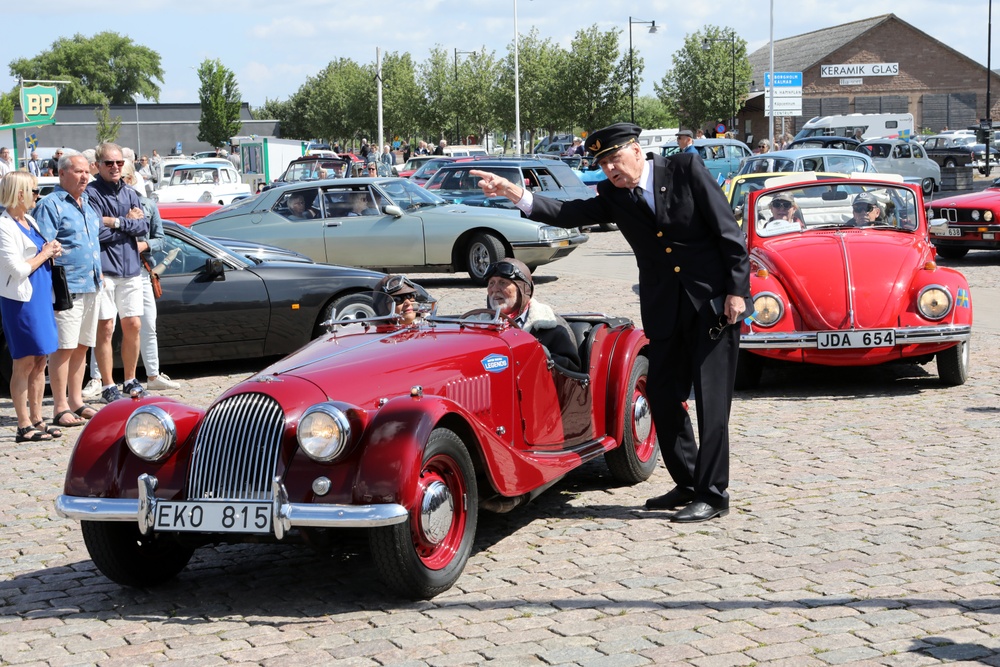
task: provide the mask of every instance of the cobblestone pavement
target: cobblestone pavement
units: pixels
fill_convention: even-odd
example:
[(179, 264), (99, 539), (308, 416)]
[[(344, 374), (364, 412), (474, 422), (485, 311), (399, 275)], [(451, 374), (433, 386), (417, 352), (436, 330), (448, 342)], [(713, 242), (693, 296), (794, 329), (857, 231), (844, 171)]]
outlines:
[[(997, 584), (1000, 507), (998, 501), (1000, 335), (987, 330), (974, 335), (972, 378), (962, 388), (939, 387), (933, 365), (867, 369), (788, 369), (766, 373), (760, 390), (737, 394), (733, 410), (732, 513), (723, 519), (700, 525), (671, 525), (661, 513), (640, 510), (646, 498), (666, 491), (670, 481), (662, 466), (650, 481), (634, 487), (615, 487), (602, 461), (578, 470), (531, 504), (506, 515), (483, 514), (473, 556), (457, 586), (431, 601), (414, 603), (393, 598), (378, 580), (363, 539), (352, 533), (327, 553), (291, 546), (239, 545), (201, 550), (177, 580), (151, 591), (120, 588), (96, 572), (81, 541), (79, 526), (54, 514), (75, 432), (53, 443), (16, 444), (10, 400), (0, 400), (0, 664), (21, 665), (436, 665), (682, 665), (716, 667), (735, 665), (1000, 665), (1000, 588)], [(638, 317), (634, 280), (586, 275), (588, 263), (621, 263), (621, 276), (635, 269), (620, 235), (597, 233), (565, 272), (559, 262), (540, 269), (538, 295), (563, 311), (596, 310)], [(250, 363), (166, 369), (185, 385), (172, 394), (204, 406), (224, 388), (255, 369)], [(1000, 282), (1000, 253), (977, 252), (959, 263), (975, 287)], [(420, 276), (430, 290), (481, 304), (482, 292), (456, 276)]]

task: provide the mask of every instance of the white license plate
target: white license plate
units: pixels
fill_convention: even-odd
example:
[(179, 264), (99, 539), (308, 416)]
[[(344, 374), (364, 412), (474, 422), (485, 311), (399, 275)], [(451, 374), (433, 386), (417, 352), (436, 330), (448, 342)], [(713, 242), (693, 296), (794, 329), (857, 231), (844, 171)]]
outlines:
[(953, 237), (959, 237), (963, 235), (963, 229), (956, 227), (948, 227), (941, 235)]
[(211, 501), (187, 502), (169, 502), (159, 501), (156, 505), (154, 520), (154, 530), (172, 532), (262, 533), (271, 533), (271, 503)]
[(857, 348), (890, 347), (895, 344), (894, 329), (884, 330), (842, 331), (817, 332), (817, 348), (822, 349), (848, 349)]
[(984, 241), (985, 240), (995, 240), (995, 233), (983, 233), (982, 237)]

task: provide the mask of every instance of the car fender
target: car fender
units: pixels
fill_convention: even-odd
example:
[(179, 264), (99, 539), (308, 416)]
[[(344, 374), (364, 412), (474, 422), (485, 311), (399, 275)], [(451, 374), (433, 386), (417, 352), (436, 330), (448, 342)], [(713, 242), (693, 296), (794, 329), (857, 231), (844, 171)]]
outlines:
[(625, 397), (631, 372), (636, 359), (649, 343), (642, 329), (629, 328), (624, 330), (616, 339), (609, 363), (607, 404), (606, 409), (607, 420), (604, 431), (611, 436), (620, 444), (623, 438), (625, 420), (623, 412), (625, 405)]
[[(158, 488), (167, 492), (166, 498), (183, 488), (190, 447), (186, 446), (196, 426), (200, 424), (205, 412), (167, 397), (156, 396), (139, 399), (119, 400), (105, 406), (88, 422), (79, 436), (71, 456), (64, 484), (64, 493), (69, 496), (86, 497), (137, 497), (137, 481), (140, 474), (147, 473), (156, 476), (159, 482)], [(135, 410), (144, 405), (157, 405), (172, 417), (177, 433), (175, 449), (163, 460), (156, 462), (145, 461), (132, 454), (125, 442), (125, 430), (128, 419)]]
[[(412, 507), (416, 493), (416, 484), (423, 461), (423, 453), (431, 433), (442, 419), (460, 409), (455, 403), (441, 397), (416, 395), (392, 398), (379, 409), (366, 428), (363, 455), (358, 465), (354, 487), (354, 501), (359, 504), (382, 503), (397, 503), (406, 507)], [(474, 459), (478, 458), (478, 450), (469, 450)]]

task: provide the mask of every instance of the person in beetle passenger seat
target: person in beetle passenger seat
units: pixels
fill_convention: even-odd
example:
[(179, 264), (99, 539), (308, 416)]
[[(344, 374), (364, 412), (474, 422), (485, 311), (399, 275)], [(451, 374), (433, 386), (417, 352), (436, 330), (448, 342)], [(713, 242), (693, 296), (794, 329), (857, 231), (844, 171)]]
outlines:
[(500, 308), (502, 314), (512, 319), (516, 325), (535, 336), (549, 352), (553, 361), (559, 366), (570, 371), (581, 372), (579, 354), (573, 333), (566, 321), (555, 313), (551, 307), (533, 298), (533, 282), (530, 271), (522, 262), (513, 258), (505, 258), (488, 266), (486, 273), (488, 307)]

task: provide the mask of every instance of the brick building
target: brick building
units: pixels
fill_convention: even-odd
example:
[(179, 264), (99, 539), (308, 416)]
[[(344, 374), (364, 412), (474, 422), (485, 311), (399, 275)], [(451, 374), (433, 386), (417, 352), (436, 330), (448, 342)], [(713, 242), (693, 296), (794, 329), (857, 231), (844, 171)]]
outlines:
[[(774, 41), (774, 72), (802, 72), (802, 116), (775, 117), (775, 137), (786, 131), (794, 135), (812, 117), (855, 113), (912, 113), (917, 130), (941, 131), (945, 128), (963, 128), (979, 124), (980, 118), (986, 118), (987, 68), (892, 14), (888, 14)], [(748, 142), (769, 136), (765, 113), (764, 73), (770, 69), (770, 48), (769, 44), (748, 55), (755, 86), (740, 113), (738, 126), (740, 138)], [(990, 82), (991, 119), (1000, 118), (1000, 76), (992, 72)], [(868, 65), (858, 77), (859, 65)], [(852, 66), (836, 70), (831, 65)]]

